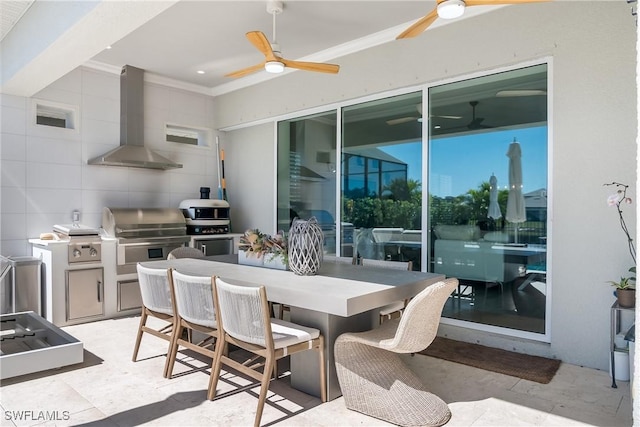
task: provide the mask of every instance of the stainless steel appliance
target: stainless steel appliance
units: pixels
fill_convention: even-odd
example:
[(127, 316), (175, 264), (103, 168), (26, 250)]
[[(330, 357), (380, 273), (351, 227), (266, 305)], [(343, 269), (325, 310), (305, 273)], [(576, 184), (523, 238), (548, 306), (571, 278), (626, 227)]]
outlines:
[(0, 300), (0, 314), (4, 314), (28, 311), (33, 311), (39, 315), (42, 315), (42, 289), (41, 272), (42, 262), (39, 258), (30, 256), (14, 256), (6, 257), (0, 256), (0, 278), (2, 297)]
[(179, 204), (179, 208), (182, 212), (186, 221), (187, 229), (187, 233), (191, 235), (214, 234), (224, 234), (229, 233), (230, 227), (229, 204), (225, 200), (209, 199), (191, 199), (184, 200)]
[(141, 307), (141, 300), (139, 286), (136, 273), (136, 263), (141, 262), (166, 259), (171, 250), (187, 245), (190, 239), (186, 232), (185, 218), (179, 209), (152, 208), (103, 208), (102, 226), (106, 234), (117, 239), (116, 248), (116, 272), (118, 303), (118, 311), (123, 311)]
[(91, 165), (100, 165), (159, 169), (163, 170), (167, 169), (182, 168), (183, 166), (155, 152), (144, 146), (144, 70), (127, 65), (122, 68), (120, 82), (120, 146), (87, 162)]
[(65, 289), (66, 299), (66, 321), (72, 321), (82, 319), (98, 318), (104, 315), (104, 270), (102, 264), (102, 241), (98, 229), (74, 223), (72, 224), (54, 225), (53, 229), (63, 240), (68, 240), (67, 251), (67, 260), (69, 268), (65, 272), (66, 285)]

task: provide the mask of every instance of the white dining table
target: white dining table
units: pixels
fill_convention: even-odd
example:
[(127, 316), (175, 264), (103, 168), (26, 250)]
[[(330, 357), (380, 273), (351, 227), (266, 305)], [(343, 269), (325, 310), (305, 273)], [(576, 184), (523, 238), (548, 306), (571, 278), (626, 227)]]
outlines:
[[(292, 322), (319, 329), (325, 338), (327, 385), (327, 399), (331, 400), (341, 396), (334, 363), (333, 348), (336, 338), (342, 333), (368, 330), (376, 327), (379, 321), (378, 309), (386, 304), (413, 297), (426, 287), (446, 278), (440, 274), (357, 266), (332, 262), (323, 262), (316, 275), (301, 276), (287, 271), (237, 264), (237, 255), (230, 255), (200, 259), (180, 259), (143, 262), (144, 266), (154, 268), (173, 268), (182, 273), (203, 276), (219, 276), (232, 283), (250, 286), (264, 285), (270, 301), (289, 305)], [(320, 396), (320, 377), (318, 357), (316, 352), (302, 352), (291, 356), (291, 386), (313, 396)]]

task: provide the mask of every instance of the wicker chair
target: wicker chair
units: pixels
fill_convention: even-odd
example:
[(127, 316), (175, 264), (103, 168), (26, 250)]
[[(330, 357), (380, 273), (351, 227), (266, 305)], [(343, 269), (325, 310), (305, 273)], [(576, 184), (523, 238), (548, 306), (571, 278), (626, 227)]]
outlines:
[[(319, 352), (322, 403), (326, 401), (326, 384), (324, 339), (319, 330), (299, 325), (270, 317), (265, 286), (255, 287), (233, 285), (217, 277), (214, 282), (215, 290), (215, 302), (218, 316), (218, 325), (221, 330), (221, 342), (216, 351), (216, 357), (211, 375), (214, 391), (223, 364), (228, 366), (261, 382), (258, 405), (254, 422), (255, 427), (259, 426), (267, 395), (270, 380), (278, 359), (301, 351), (314, 350)], [(265, 361), (251, 365), (233, 360), (225, 355), (229, 343), (256, 355), (250, 360), (254, 362), (258, 359)]]
[(456, 288), (458, 283), (457, 279), (448, 279), (427, 287), (409, 302), (402, 317), (382, 324), (377, 328), (366, 332), (341, 334), (336, 340), (334, 350), (337, 375), (347, 408), (402, 426), (440, 426), (449, 421), (451, 415), (447, 404), (434, 394), (430, 393), (422, 382), (403, 362), (397, 353), (412, 353), (421, 351), (428, 347), (435, 338), (443, 306), (450, 295)]
[[(170, 346), (175, 328), (175, 321), (168, 273), (168, 269), (157, 269), (144, 267), (138, 263), (137, 267), (138, 281), (140, 286), (142, 301), (142, 308), (139, 326), (133, 352), (132, 361), (136, 361), (142, 338), (143, 333), (147, 333), (170, 342), (169, 343), (167, 354), (169, 354)], [(162, 320), (166, 323), (156, 329), (146, 325), (149, 316)], [(167, 371), (169, 363), (169, 356), (165, 363), (163, 375), (167, 377)]]
[[(170, 269), (169, 274), (176, 317), (176, 329), (172, 343), (167, 371), (168, 377), (172, 375), (178, 349), (181, 346), (199, 353), (212, 359), (212, 367), (215, 356), (215, 351), (219, 344), (220, 335), (216, 319), (213, 291), (213, 277), (197, 276), (192, 276)], [(196, 344), (182, 338), (185, 329), (189, 332), (197, 331), (206, 337)], [(211, 400), (215, 394), (215, 387), (212, 375), (210, 378), (207, 398)]]
[(205, 254), (200, 250), (196, 248), (190, 247), (181, 247), (173, 249), (168, 255), (167, 258), (169, 260), (183, 258), (204, 258)]
[[(412, 271), (412, 261), (403, 262), (399, 261), (373, 260), (374, 259), (361, 258), (361, 265), (364, 267), (377, 267), (401, 270), (405, 270)], [(408, 302), (408, 300), (398, 301), (387, 305), (381, 308), (379, 314), (379, 321), (381, 325), (386, 320), (390, 320), (394, 318), (400, 317)]]

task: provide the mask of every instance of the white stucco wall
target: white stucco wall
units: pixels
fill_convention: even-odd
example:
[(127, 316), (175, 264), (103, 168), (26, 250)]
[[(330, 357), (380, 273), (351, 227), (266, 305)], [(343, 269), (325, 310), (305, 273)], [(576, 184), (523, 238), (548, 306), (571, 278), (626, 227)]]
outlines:
[[(548, 276), (551, 289), (551, 343), (507, 339), (498, 335), (448, 327), (442, 329), (449, 335), (505, 348), (559, 358), (566, 362), (608, 370), (609, 308), (614, 300), (612, 288), (605, 283), (625, 273), (631, 263), (615, 212), (606, 205), (606, 196), (612, 191), (602, 183), (616, 181), (634, 185), (636, 180), (636, 145), (637, 121), (635, 67), (636, 24), (629, 5), (622, 1), (556, 2), (506, 7), (494, 12), (432, 30), (414, 39), (392, 42), (336, 60), (342, 66), (339, 76), (298, 72), (216, 98), (215, 125), (225, 128), (332, 103), (337, 103), (397, 88), (433, 83), (546, 57), (551, 57), (550, 80), (552, 107), (550, 114), (549, 216), (550, 226)], [(273, 166), (272, 157), (261, 162), (260, 168), (253, 168), (253, 186), (234, 196), (235, 209), (257, 199), (264, 200), (262, 192), (272, 192), (273, 183), (263, 178)], [(261, 124), (250, 140), (243, 139), (242, 153), (273, 149), (273, 129)], [(626, 218), (635, 234), (634, 204)], [(228, 132), (227, 141), (233, 144), (239, 131)], [(256, 213), (252, 223), (262, 222), (262, 213)]]

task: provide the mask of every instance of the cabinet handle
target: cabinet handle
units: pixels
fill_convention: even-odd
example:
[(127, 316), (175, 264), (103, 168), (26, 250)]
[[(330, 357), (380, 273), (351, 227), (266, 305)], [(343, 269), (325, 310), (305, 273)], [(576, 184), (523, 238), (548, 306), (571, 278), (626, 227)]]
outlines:
[(99, 279), (97, 282), (97, 296), (98, 302), (102, 302), (101, 295), (101, 291), (100, 293), (102, 283)]

